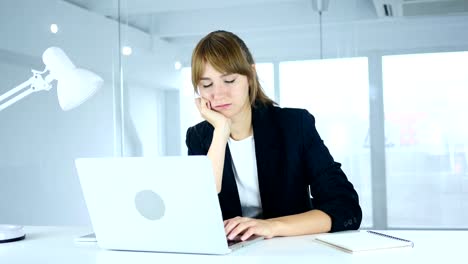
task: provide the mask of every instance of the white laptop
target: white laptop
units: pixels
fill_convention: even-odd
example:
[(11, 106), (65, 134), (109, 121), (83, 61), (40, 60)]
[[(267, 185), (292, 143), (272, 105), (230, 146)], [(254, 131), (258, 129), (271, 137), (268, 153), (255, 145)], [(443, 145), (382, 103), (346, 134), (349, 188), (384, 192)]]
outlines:
[(218, 199), (210, 160), (205, 156), (181, 156), (179, 157), (167, 157), (143, 158), (139, 157), (113, 158), (87, 158), (77, 159), (75, 163), (86, 203), (98, 244), (101, 248), (119, 250), (170, 252), (210, 254), (227, 254), (233, 250), (248, 245), (263, 238), (255, 237), (247, 241), (235, 243), (227, 240), (224, 229), (223, 221)]

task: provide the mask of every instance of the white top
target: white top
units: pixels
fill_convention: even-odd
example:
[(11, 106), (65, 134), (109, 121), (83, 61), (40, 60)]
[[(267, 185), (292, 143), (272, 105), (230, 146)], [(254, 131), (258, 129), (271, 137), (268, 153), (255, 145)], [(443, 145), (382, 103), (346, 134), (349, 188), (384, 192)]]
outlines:
[(250, 136), (242, 140), (237, 141), (231, 138), (229, 138), (228, 142), (232, 159), (233, 170), (239, 194), (243, 217), (260, 217), (262, 214), (262, 208), (258, 180), (258, 176), (255, 150), (254, 137)]

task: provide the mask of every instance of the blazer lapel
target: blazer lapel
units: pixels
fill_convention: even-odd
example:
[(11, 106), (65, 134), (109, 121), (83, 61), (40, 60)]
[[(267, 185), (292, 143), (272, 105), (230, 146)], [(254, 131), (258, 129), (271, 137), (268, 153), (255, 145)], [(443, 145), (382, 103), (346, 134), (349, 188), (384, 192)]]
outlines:
[(229, 219), (238, 216), (242, 216), (242, 212), (240, 200), (238, 190), (233, 171), (232, 166), (232, 158), (230, 152), (229, 147), (227, 144), (225, 155), (225, 159), (223, 171), (222, 190), (218, 196), (222, 207), (223, 219)]
[(274, 107), (268, 107), (262, 108), (253, 108), (252, 117), (257, 165), (258, 177), (261, 201), (262, 201), (263, 217), (265, 218), (269, 218), (273, 217), (272, 212), (274, 211), (275, 203), (275, 184), (276, 180), (272, 177), (282, 174), (281, 170), (280, 161), (281, 156), (280, 137), (277, 127), (277, 122), (274, 116)]

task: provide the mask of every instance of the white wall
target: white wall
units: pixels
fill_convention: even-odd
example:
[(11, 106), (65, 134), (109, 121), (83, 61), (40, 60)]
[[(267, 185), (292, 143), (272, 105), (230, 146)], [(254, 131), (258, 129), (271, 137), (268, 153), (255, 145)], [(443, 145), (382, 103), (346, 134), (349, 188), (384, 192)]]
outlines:
[(180, 133), (181, 129), (180, 124), (181, 115), (180, 114), (180, 91), (172, 90), (166, 90), (165, 93), (166, 110), (165, 119), (165, 139), (166, 145), (165, 154), (169, 156), (180, 155), (182, 154), (180, 150), (180, 142), (181, 138)]
[(156, 89), (140, 85), (134, 84), (127, 87), (127, 98), (125, 121), (125, 156), (160, 156), (165, 153), (165, 149), (164, 138), (165, 138), (164, 127), (165, 116), (164, 115), (166, 103), (164, 99), (165, 91), (161, 89)]
[[(32, 224), (37, 225), (90, 225), (89, 219), (73, 163), (76, 157), (111, 156), (115, 153), (116, 130), (120, 129), (120, 122), (116, 118), (115, 105), (120, 106), (113, 97), (120, 92), (120, 82), (118, 24), (114, 21), (62, 1), (48, 0), (40, 1), (20, 0), (16, 1), (1, 1), (0, 7), (0, 95), (31, 77), (30, 69), (43, 70), (41, 55), (48, 46), (60, 46), (77, 66), (87, 68), (101, 75), (105, 82), (103, 89), (95, 96), (78, 108), (64, 113), (58, 105), (55, 90), (33, 94), (0, 113), (0, 223)], [(124, 82), (130, 89), (124, 106), (127, 119), (125, 130), (130, 131), (133, 125), (133, 133), (126, 132), (129, 152), (138, 150), (138, 142), (142, 142), (141, 153), (155, 155), (164, 152), (163, 129), (160, 123), (164, 121), (164, 89), (176, 89), (179, 74), (173, 68), (173, 53), (168, 43), (155, 39), (140, 31), (129, 28), (122, 28), (122, 37), (134, 50), (134, 54), (125, 60)], [(59, 33), (54, 35), (49, 32), (50, 23), (58, 23)], [(151, 111), (154, 116), (142, 115), (145, 111)], [(157, 123), (148, 122), (151, 118)]]
[[(54, 224), (88, 224), (89, 222), (73, 163), (73, 158), (88, 156), (111, 156), (113, 152), (113, 132), (112, 89), (107, 83), (101, 92), (78, 108), (67, 112), (62, 112), (58, 104), (55, 88), (49, 92), (38, 92), (11, 106), (0, 113), (0, 223), (35, 224), (43, 225)], [(18, 83), (28, 78), (26, 68), (0, 64), (0, 72), (8, 72), (9, 81), (0, 80), (0, 88), (11, 87), (11, 81), (16, 79)]]
[(191, 67), (183, 67), (181, 71), (183, 81), (182, 88), (179, 94), (180, 114), (180, 133), (179, 131), (180, 139), (180, 152), (183, 156), (188, 154), (188, 149), (186, 145), (186, 133), (188, 128), (194, 125), (203, 120), (195, 104), (194, 98), (194, 93), (193, 86), (191, 80)]

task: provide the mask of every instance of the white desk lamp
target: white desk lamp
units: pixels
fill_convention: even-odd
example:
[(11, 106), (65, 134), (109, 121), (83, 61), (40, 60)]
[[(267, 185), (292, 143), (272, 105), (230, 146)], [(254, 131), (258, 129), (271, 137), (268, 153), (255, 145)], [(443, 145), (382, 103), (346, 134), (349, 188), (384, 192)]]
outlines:
[[(52, 87), (52, 82), (57, 79), (57, 93), (59, 104), (64, 111), (69, 110), (78, 106), (96, 93), (101, 87), (103, 83), (103, 79), (94, 73), (84, 69), (76, 68), (64, 52), (59, 47), (50, 47), (43, 53), (42, 57), (43, 61), (46, 66), (45, 70), (41, 72), (32, 69), (33, 76), (30, 79), (14, 88), (6, 93), (0, 96), (0, 111), (34, 92), (41, 91), (49, 91)], [(17, 241), (25, 238), (25, 233), (22, 226), (14, 225), (0, 225), (0, 243)], [(44, 78), (41, 76), (47, 72), (50, 73)]]
[[(45, 70), (41, 72), (40, 71), (32, 70), (33, 75), (30, 79), (14, 88), (6, 93), (0, 96), (0, 111), (30, 94), (41, 90), (49, 91), (52, 87), (51, 82), (57, 79), (57, 94), (59, 103), (62, 109), (66, 111), (76, 107), (95, 94), (103, 84), (102, 78), (90, 71), (78, 68), (72, 63), (63, 50), (57, 47), (49, 47), (42, 55), (43, 61), (46, 66)], [(44, 78), (41, 76), (47, 72), (50, 73)]]

